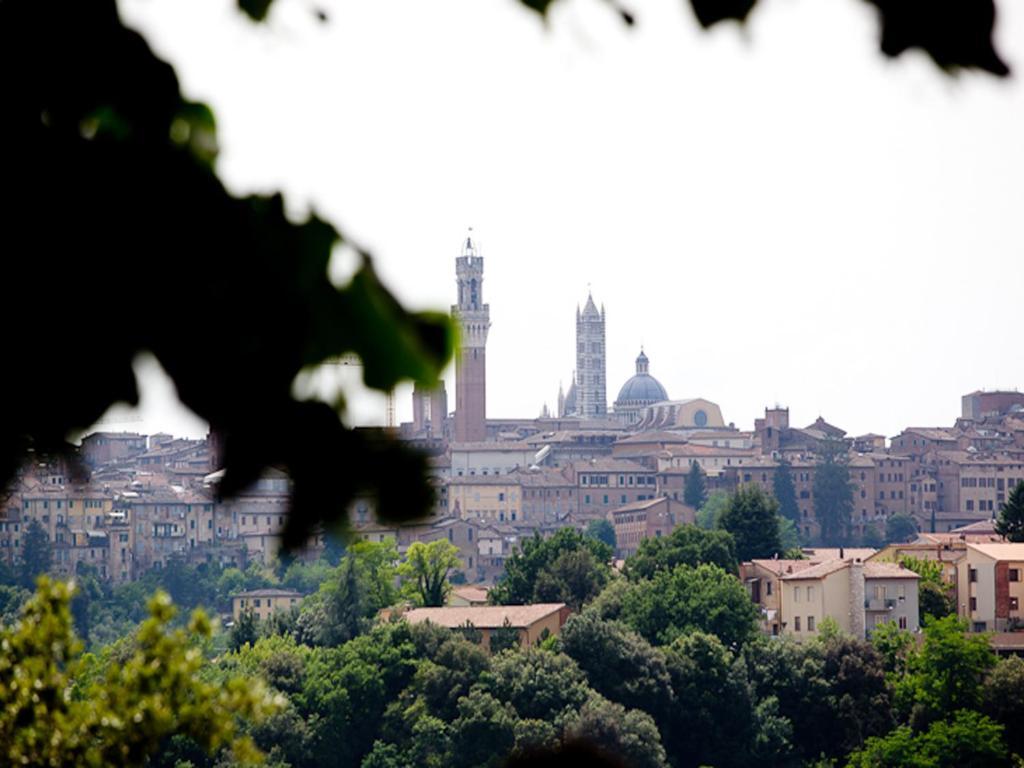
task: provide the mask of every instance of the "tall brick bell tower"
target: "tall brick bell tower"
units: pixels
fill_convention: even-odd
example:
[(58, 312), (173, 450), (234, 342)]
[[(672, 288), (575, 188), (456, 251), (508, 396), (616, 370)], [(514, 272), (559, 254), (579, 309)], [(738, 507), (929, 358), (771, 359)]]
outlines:
[(471, 234), (466, 237), (461, 253), (456, 259), (458, 303), (452, 306), (452, 316), (458, 325), (460, 334), (460, 344), (456, 359), (456, 400), (454, 442), (483, 442), (486, 438), (486, 376), (485, 353), (489, 324), (489, 305), (483, 303), (482, 289), (484, 261), (472, 239)]

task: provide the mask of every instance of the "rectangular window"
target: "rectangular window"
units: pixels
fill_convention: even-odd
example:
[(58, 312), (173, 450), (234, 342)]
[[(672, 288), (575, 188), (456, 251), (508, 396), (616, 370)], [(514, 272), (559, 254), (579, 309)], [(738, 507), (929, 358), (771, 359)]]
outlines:
[(1008, 572), (1009, 581), (1014, 582), (1020, 582), (1020, 570), (1015, 568), (1011, 568)]
[(815, 616), (807, 616), (807, 629), (809, 633), (815, 631)]
[(800, 616), (794, 617), (794, 631), (799, 632), (801, 631), (801, 624), (800, 617), (798, 617)]
[(768, 595), (772, 595), (772, 588), (773, 586), (771, 581), (767, 581), (766, 584), (766, 594)]
[(977, 570), (973, 568), (969, 568), (968, 574), (969, 578), (969, 582), (977, 582)]
[(801, 591), (799, 586), (795, 587), (794, 588), (794, 602), (800, 602), (800, 593)]
[(977, 609), (977, 598), (975, 597), (971, 597), (969, 603), (970, 601), (970, 610), (972, 611), (976, 611)]
[(1009, 599), (1009, 610), (1014, 611), (1019, 611), (1019, 598), (1012, 595)]
[(898, 620), (898, 625), (901, 630), (905, 630), (908, 628), (908, 624), (907, 617), (901, 615)]

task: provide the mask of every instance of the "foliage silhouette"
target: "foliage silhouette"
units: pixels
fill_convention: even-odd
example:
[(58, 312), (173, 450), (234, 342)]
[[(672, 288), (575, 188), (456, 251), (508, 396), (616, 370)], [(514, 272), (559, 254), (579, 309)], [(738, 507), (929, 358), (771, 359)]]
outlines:
[[(10, 378), (8, 416), (0, 433), (0, 477), (9, 480), (27, 453), (70, 452), (66, 437), (94, 423), (112, 403), (139, 401), (131, 363), (139, 352), (150, 351), (173, 379), (182, 402), (209, 423), (222, 442), (226, 496), (251, 484), (268, 465), (286, 468), (294, 483), (292, 506), (284, 536), (287, 545), (301, 544), (322, 523), (339, 524), (350, 497), (362, 491), (376, 493), (383, 518), (407, 518), (425, 513), (431, 500), (426, 482), (386, 482), (395, 476), (423, 477), (425, 460), (377, 431), (347, 429), (328, 404), (294, 400), (290, 389), (299, 371), (349, 352), (361, 357), (366, 385), (387, 391), (406, 378), (431, 385), (453, 350), (452, 326), (443, 314), (406, 312), (376, 277), (371, 258), (365, 252), (350, 284), (338, 289), (328, 280), (327, 267), (333, 247), (346, 241), (334, 227), (311, 214), (302, 224), (289, 221), (281, 195), (234, 197), (215, 175), (216, 129), (210, 109), (184, 100), (173, 69), (153, 54), (141, 35), (124, 27), (112, 0), (52, 8), (46, 2), (13, 2), (0, 5), (0, 60), (8, 76), (8, 98), (0, 132), (8, 189), (17, 190), (7, 211), (6, 251), (28, 246), (23, 257), (4, 259), (3, 282), (18, 289), (0, 310), (6, 356), (29, 374)], [(82, 306), (108, 302), (116, 332), (105, 333), (98, 353), (95, 322), (82, 322)], [(103, 375), (78, 376), (71, 387), (67, 371), (96, 371), (102, 359)], [(37, 64), (22, 67), (28, 51)], [(142, 289), (145, 303), (131, 304)]]

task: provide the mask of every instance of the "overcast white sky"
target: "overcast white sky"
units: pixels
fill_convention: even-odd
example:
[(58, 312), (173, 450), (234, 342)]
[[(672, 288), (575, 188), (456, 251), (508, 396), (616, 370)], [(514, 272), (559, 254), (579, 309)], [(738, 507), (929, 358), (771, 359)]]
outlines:
[[(546, 401), (553, 409), (560, 380), (568, 387), (574, 360), (574, 312), (590, 286), (607, 311), (609, 404), (632, 371), (641, 342), (671, 398), (706, 397), (720, 404), (726, 420), (748, 429), (767, 404), (786, 404), (800, 426), (821, 415), (851, 432), (896, 434), (905, 425), (949, 424), (959, 413), (959, 396), (976, 388), (1022, 387), (1021, 308), (1024, 229), (1024, 98), (1019, 77), (1004, 82), (980, 73), (946, 78), (919, 52), (889, 62), (877, 51), (874, 9), (857, 0), (761, 0), (745, 30), (731, 24), (702, 34), (683, 0), (628, 0), (639, 22), (630, 30), (599, 0), (560, 0), (547, 24), (510, 0), (277, 0), (268, 25), (251, 25), (228, 0), (122, 0), (122, 13), (176, 69), (187, 97), (211, 103), (219, 122), (221, 176), (236, 193), (285, 191), (297, 216), (313, 208), (374, 253), (387, 283), (412, 307), (448, 308), (455, 296), (454, 257), (470, 225), (483, 248), (492, 325), (488, 349), (488, 417), (534, 417)], [(201, 434), (204, 428), (170, 404), (172, 392), (142, 365), (145, 400), (139, 422), (113, 422), (105, 427)], [(1001, 1), (997, 45), (1013, 69), (1024, 74), (1024, 3)], [(360, 423), (383, 422), (383, 399), (356, 395), (350, 417)], [(397, 398), (401, 420), (412, 416), (405, 391)], [(328, 25), (313, 20), (315, 6), (330, 13)]]

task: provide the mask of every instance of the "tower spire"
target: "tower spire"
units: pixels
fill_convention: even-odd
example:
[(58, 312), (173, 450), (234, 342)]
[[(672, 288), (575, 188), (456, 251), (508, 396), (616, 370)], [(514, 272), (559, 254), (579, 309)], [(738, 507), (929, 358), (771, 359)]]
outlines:
[(452, 306), (452, 316), (459, 327), (460, 346), (456, 358), (456, 390), (455, 441), (460, 442), (483, 442), (486, 438), (486, 377), (485, 354), (489, 325), (489, 305), (483, 302), (483, 282), (484, 260), (472, 236), (473, 231), (470, 227), (460, 254), (456, 259), (457, 303)]

